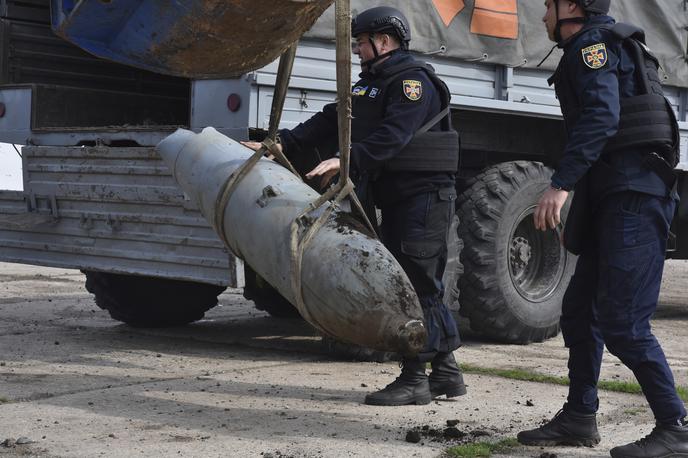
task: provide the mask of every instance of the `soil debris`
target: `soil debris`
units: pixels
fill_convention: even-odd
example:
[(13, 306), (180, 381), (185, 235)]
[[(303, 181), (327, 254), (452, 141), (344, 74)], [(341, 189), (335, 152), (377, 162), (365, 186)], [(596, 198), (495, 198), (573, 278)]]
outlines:
[(16, 446), (16, 440), (12, 438), (6, 438), (0, 445), (1, 445), (7, 448), (11, 448)]
[(405, 438), (406, 442), (413, 443), (418, 443), (420, 442), (422, 437), (420, 431), (416, 430), (412, 430), (408, 431)]

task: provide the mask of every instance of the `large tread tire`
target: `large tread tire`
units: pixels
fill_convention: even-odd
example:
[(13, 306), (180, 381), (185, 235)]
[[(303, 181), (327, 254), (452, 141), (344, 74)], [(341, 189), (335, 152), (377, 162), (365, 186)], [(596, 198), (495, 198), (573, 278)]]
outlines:
[[(465, 244), (460, 257), (466, 272), (458, 279), (462, 300), (460, 314), (469, 318), (472, 330), (502, 342), (523, 344), (542, 341), (558, 334), (562, 298), (575, 267), (576, 257), (567, 252), (560, 244), (560, 230), (541, 232), (534, 229), (532, 214), (539, 198), (550, 185), (552, 170), (537, 162), (519, 161), (499, 164), (474, 177), (458, 200), (459, 236)], [(561, 213), (564, 220), (568, 209), (568, 204)]]
[(443, 299), (444, 303), (454, 314), (458, 314), (460, 309), (459, 299), (460, 291), (458, 283), (459, 278), (463, 275), (464, 269), (460, 259), (460, 254), (463, 249), (463, 240), (458, 236), (459, 219), (456, 214), (449, 229), (447, 244), (448, 253), (445, 271), (443, 276), (444, 294)]
[(144, 327), (155, 328), (185, 325), (203, 318), (205, 312), (216, 305), (218, 296), (227, 288), (208, 284), (151, 277), (118, 274), (90, 271), (85, 271), (87, 290), (94, 295), (97, 306), (109, 312), (112, 318), (134, 327)]
[(248, 265), (244, 262), (244, 270), (245, 286), (243, 291), (243, 295), (245, 299), (252, 301), (257, 309), (266, 312), (273, 317), (278, 318), (292, 319), (301, 317), (296, 307), (292, 304)]

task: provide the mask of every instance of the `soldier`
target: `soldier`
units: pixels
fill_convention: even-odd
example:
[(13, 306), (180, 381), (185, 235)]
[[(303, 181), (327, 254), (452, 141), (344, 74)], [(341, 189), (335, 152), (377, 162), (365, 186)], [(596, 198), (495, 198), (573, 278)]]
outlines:
[(652, 333), (649, 320), (656, 308), (663, 268), (667, 238), (677, 199), (673, 169), (677, 162), (678, 132), (674, 113), (663, 95), (657, 72), (657, 62), (644, 44), (644, 32), (633, 25), (617, 24), (608, 14), (611, 0), (545, 0), (547, 11), (543, 18), (550, 38), (565, 52), (549, 84), (554, 83), (568, 133), (564, 154), (551, 181), (551, 186), (539, 200), (535, 213), (535, 226), (542, 230), (553, 229), (560, 223), (560, 210), (574, 186), (576, 191), (564, 232), (564, 244), (579, 256), (574, 275), (563, 299), (561, 325), (565, 343), (569, 350), (569, 394), (563, 408), (552, 420), (537, 429), (520, 432), (517, 440), (526, 445), (596, 445), (600, 440), (595, 419), (599, 404), (597, 387), (604, 345), (634, 373), (655, 416), (656, 426), (648, 436), (638, 441), (611, 449), (613, 458), (688, 456), (688, 431), (685, 408), (676, 391), (673, 376), (659, 343)]
[[(374, 405), (428, 404), (434, 397), (444, 395), (451, 397), (463, 395), (466, 391), (462, 375), (452, 352), (461, 346), (456, 322), (444, 303), (442, 278), (447, 259), (447, 235), (453, 215), (456, 196), (455, 179), (458, 163), (458, 136), (451, 126), (449, 106), (449, 91), (430, 66), (417, 60), (407, 52), (411, 35), (409, 23), (401, 12), (391, 7), (376, 7), (358, 14), (352, 22), (353, 52), (359, 56), (362, 70), (359, 81), (353, 86), (351, 165), (351, 176), (358, 196), (366, 205), (371, 220), (376, 221), (373, 205), (381, 210), (382, 224), (379, 231), (382, 241), (400, 263), (414, 286), (423, 308), (428, 340), (423, 353), (413, 357), (402, 355), (401, 375), (384, 389), (366, 396), (364, 403)], [(306, 179), (317, 179), (323, 187), (338, 173), (340, 164), (336, 152), (338, 142), (336, 104), (331, 104), (295, 129), (280, 131), (281, 147), (298, 170), (309, 170)], [(426, 362), (431, 362), (431, 376), (426, 375)], [(260, 146), (255, 143), (245, 143), (255, 150)]]

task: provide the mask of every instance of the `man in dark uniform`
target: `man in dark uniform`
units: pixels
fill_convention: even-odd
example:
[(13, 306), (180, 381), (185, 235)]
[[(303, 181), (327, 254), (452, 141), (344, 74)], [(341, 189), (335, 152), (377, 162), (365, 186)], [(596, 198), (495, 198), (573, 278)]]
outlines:
[[(654, 59), (644, 45), (644, 33), (633, 25), (617, 24), (607, 15), (611, 0), (546, 0), (547, 12), (543, 18), (550, 38), (565, 52), (551, 82), (555, 84), (568, 134), (566, 148), (548, 189), (539, 201), (534, 217), (536, 227), (541, 230), (554, 229), (560, 222), (560, 211), (570, 191), (575, 188), (576, 192), (564, 233), (565, 246), (580, 255), (575, 272), (563, 300), (561, 326), (565, 343), (569, 350), (569, 394), (563, 409), (550, 421), (537, 429), (520, 432), (517, 440), (526, 445), (596, 445), (600, 440), (595, 419), (599, 404), (597, 387), (604, 345), (634, 373), (656, 418), (656, 427), (645, 439), (610, 450), (613, 457), (655, 457), (688, 456), (688, 431), (685, 406), (677, 394), (673, 377), (660, 345), (652, 333), (649, 320), (656, 308), (663, 268), (667, 238), (677, 199), (672, 171), (677, 147), (677, 127), (674, 115), (663, 96)], [(578, 240), (570, 241), (575, 233)]]
[[(362, 72), (352, 91), (352, 115), (351, 175), (358, 197), (366, 204), (370, 219), (375, 220), (373, 204), (382, 211), (382, 224), (379, 231), (382, 241), (400, 263), (414, 286), (423, 308), (428, 340), (424, 350), (419, 356), (403, 357), (401, 375), (384, 389), (366, 396), (365, 403), (375, 405), (427, 404), (436, 396), (455, 397), (466, 393), (462, 375), (452, 353), (461, 345), (456, 322), (444, 303), (442, 278), (447, 259), (447, 238), (456, 199), (455, 182), (458, 160), (458, 137), (451, 125), (449, 111), (449, 91), (430, 67), (409, 55), (410, 26), (401, 11), (388, 7), (378, 7), (361, 12), (352, 22), (353, 52), (360, 57)], [(339, 170), (336, 104), (330, 104), (309, 120), (293, 129), (280, 131), (281, 144), (285, 153), (298, 170), (307, 171), (306, 179), (317, 179), (324, 187)], [(425, 367), (428, 361), (433, 370), (428, 378)], [(256, 149), (260, 144), (248, 145)]]

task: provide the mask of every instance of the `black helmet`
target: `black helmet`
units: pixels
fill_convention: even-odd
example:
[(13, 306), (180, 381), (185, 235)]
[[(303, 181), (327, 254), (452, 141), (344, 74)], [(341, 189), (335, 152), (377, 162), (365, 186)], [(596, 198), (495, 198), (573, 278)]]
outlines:
[(584, 9), (586, 13), (599, 14), (607, 15), (609, 11), (611, 0), (577, 0), (577, 3)]
[(411, 38), (410, 24), (402, 12), (392, 7), (381, 6), (368, 9), (357, 15), (352, 21), (352, 35), (355, 36), (364, 33), (393, 32), (400, 41), (402, 49), (408, 49), (408, 44)]

